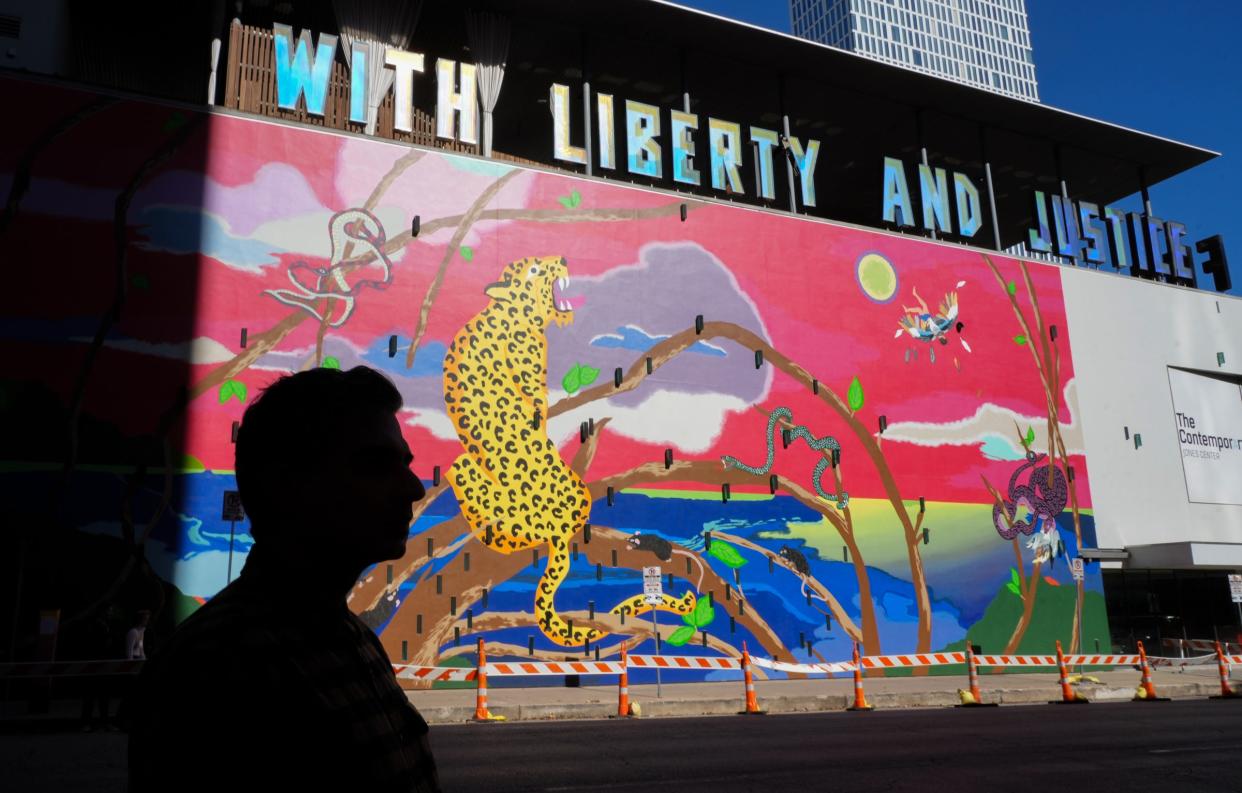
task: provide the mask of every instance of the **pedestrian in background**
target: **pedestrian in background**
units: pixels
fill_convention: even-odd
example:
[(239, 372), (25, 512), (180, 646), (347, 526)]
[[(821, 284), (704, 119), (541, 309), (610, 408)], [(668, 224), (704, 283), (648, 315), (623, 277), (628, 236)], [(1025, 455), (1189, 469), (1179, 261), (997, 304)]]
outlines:
[[(112, 675), (88, 675), (81, 678), (82, 702), (80, 721), (82, 732), (90, 732), (96, 730), (115, 729), (110, 712), (114, 683)], [(118, 658), (120, 649), (114, 626), (120, 612), (115, 604), (109, 603), (103, 608), (98, 610), (85, 626), (81, 647), (82, 660), (113, 660)]]

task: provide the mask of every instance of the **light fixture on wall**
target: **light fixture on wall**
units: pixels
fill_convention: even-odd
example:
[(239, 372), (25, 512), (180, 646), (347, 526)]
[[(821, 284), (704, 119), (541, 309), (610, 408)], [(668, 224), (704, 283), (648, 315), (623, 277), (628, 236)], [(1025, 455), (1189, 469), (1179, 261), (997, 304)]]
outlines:
[(1136, 450), (1142, 447), (1142, 441), (1141, 434), (1135, 432), (1134, 437), (1134, 445)]
[(1218, 366), (1223, 366), (1225, 362), (1225, 356), (1223, 352), (1217, 351), (1216, 355)]

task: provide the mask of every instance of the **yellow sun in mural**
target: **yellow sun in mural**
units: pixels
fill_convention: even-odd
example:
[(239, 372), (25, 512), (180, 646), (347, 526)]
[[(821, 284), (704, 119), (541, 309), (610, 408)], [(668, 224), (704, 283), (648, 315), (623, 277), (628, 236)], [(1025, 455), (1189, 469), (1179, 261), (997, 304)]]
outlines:
[(890, 302), (896, 295), (898, 286), (897, 274), (891, 262), (879, 253), (866, 253), (858, 260), (856, 268), (857, 281), (864, 294), (873, 301), (880, 303)]

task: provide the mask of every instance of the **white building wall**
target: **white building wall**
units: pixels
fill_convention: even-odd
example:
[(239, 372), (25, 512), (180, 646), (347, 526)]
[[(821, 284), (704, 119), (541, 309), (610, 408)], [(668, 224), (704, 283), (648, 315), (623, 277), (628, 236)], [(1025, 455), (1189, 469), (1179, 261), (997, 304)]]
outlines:
[[(1129, 548), (1131, 567), (1242, 567), (1242, 505), (1191, 503), (1187, 494), (1167, 369), (1171, 366), (1236, 375), (1242, 374), (1242, 299), (1170, 286), (1066, 266), (1062, 275), (1099, 548)], [(1141, 433), (1142, 447), (1135, 449), (1134, 433)], [(1225, 366), (1218, 366), (1217, 353), (1225, 354)], [(1236, 486), (1242, 502), (1242, 481)]]

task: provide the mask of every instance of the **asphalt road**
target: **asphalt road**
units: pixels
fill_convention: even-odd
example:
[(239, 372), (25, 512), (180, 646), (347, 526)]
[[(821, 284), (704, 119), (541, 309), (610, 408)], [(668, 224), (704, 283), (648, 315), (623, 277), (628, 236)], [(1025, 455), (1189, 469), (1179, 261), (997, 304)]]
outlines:
[[(1242, 791), (1242, 702), (1187, 701), (1169, 703), (1010, 707), (973, 710), (933, 710), (595, 722), (538, 722), (434, 727), (431, 736), (448, 793), (496, 791), (784, 791), (951, 791), (959, 793), (1106, 791)], [(124, 791), (124, 734), (66, 734), (0, 735), (0, 787), (7, 793)]]
[(1093, 791), (1242, 791), (1242, 702), (1187, 702), (872, 712), (581, 723), (541, 723), (439, 727), (433, 733), (445, 790), (456, 791), (768, 791), (988, 791)]

